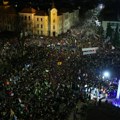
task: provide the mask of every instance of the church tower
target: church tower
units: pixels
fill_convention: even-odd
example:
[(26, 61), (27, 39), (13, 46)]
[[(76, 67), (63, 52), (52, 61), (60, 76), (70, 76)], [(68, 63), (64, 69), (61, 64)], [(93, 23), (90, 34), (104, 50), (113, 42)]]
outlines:
[(55, 7), (54, 1), (52, 1), (52, 7), (50, 11), (50, 36), (57, 36), (58, 32), (58, 22), (57, 9)]

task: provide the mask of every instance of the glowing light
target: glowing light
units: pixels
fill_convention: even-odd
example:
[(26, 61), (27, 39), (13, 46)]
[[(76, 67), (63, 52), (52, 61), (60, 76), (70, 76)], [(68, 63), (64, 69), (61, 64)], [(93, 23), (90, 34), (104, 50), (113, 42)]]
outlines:
[(118, 85), (117, 95), (115, 100), (112, 101), (114, 102), (112, 102), (114, 106), (119, 107), (120, 107), (120, 79)]
[(6, 85), (10, 85), (10, 83), (11, 82), (7, 81), (3, 84)]
[(106, 71), (103, 73), (103, 77), (106, 78), (110, 77), (110, 73), (107, 71)]
[(99, 3), (98, 8), (101, 10), (105, 7), (104, 4), (100, 4)]
[(119, 79), (118, 87), (117, 94), (116, 98), (120, 100), (120, 81)]
[(62, 62), (57, 62), (57, 65), (62, 65)]
[(15, 7), (18, 7), (17, 3), (16, 5), (15, 3)]
[(47, 72), (49, 72), (49, 70), (44, 70)]

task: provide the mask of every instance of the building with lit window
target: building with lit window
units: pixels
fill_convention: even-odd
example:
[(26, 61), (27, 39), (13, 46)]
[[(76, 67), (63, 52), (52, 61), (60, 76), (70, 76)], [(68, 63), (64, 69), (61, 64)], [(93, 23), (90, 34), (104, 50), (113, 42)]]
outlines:
[[(76, 25), (79, 21), (79, 8), (78, 8), (75, 10), (69, 10), (65, 9), (57, 10), (57, 8), (55, 8), (54, 3), (51, 8), (46, 11), (44, 10), (37, 10), (30, 7), (29, 8), (25, 8), (18, 13), (19, 16), (22, 23), (23, 23), (23, 27), (21, 31), (27, 33), (27, 34), (36, 35), (53, 36), (57, 36), (68, 31), (72, 26)], [(6, 21), (5, 21), (2, 19), (4, 18), (0, 19), (1, 23), (0, 24), (1, 30), (7, 30), (14, 31), (15, 29), (13, 23)], [(11, 15), (9, 10), (9, 12), (10, 18), (6, 17), (7, 20), (11, 18), (12, 21), (14, 21), (16, 20), (13, 16), (17, 15), (16, 14), (14, 10), (14, 15)], [(7, 6), (11, 7), (8, 4), (8, 2), (4, 2), (3, 6), (0, 6), (0, 9), (1, 7), (4, 11), (3, 7)], [(5, 16), (8, 16), (6, 12)], [(2, 17), (2, 12), (1, 15)], [(6, 10), (7, 12), (7, 9)]]

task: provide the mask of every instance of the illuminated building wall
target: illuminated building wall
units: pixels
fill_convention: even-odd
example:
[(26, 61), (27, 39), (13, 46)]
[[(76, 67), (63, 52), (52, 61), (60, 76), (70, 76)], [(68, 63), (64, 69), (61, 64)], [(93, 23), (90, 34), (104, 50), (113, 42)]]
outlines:
[(69, 12), (65, 12), (64, 14), (63, 12), (63, 33), (67, 32), (67, 29), (68, 31), (71, 26), (70, 25)]
[(54, 8), (50, 10), (50, 25), (49, 23), (50, 27), (50, 36), (57, 36), (59, 34), (58, 31), (59, 33), (58, 28), (58, 23), (59, 25), (58, 20), (57, 10), (58, 9)]
[(74, 19), (74, 23), (75, 23), (79, 21), (79, 10), (77, 8), (75, 11), (74, 9), (73, 15), (74, 13), (73, 21)]
[[(72, 10), (69, 14), (70, 18), (69, 21), (70, 19), (70, 25), (73, 26), (74, 24), (74, 12)], [(78, 19), (78, 21), (79, 21), (79, 20)]]
[(36, 10), (32, 8), (26, 8), (24, 9), (19, 13), (21, 20), (23, 24), (23, 29), (22, 27), (23, 31), (21, 32), (27, 32), (29, 34), (33, 34), (34, 32), (34, 21), (35, 23), (34, 18), (36, 11)]
[[(51, 9), (50, 8), (47, 12), (40, 10), (36, 10), (30, 7), (29, 8), (25, 8), (19, 12), (19, 14), (20, 20), (22, 24), (21, 23), (22, 28), (21, 32), (33, 35), (37, 35), (54, 36), (58, 36), (59, 34), (67, 32), (72, 26), (76, 25), (79, 21), (79, 9), (70, 11), (69, 10), (63, 11), (60, 14), (59, 11), (55, 8), (54, 4)], [(0, 25), (1, 31), (7, 30), (11, 31), (15, 31), (15, 29), (16, 29), (14, 25), (16, 18), (17, 14), (14, 9), (5, 2), (2, 7), (1, 5), (0, 8)], [(5, 13), (4, 15), (3, 12), (1, 12), (4, 11)], [(1, 10), (2, 8), (2, 11)]]
[(58, 32), (60, 35), (63, 31), (63, 18), (61, 14), (59, 14), (58, 19), (58, 24), (59, 22), (58, 27)]
[(39, 13), (35, 14), (34, 19), (34, 34), (37, 35), (43, 35), (48, 36), (48, 17), (46, 13), (45, 14), (43, 10), (41, 14), (41, 12), (37, 12)]

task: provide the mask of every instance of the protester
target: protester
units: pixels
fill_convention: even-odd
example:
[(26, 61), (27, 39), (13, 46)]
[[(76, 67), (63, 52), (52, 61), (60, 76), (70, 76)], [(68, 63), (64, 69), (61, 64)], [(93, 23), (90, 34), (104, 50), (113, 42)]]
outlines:
[[(40, 38), (41, 45), (37, 45), (29, 42), (25, 42), (23, 46), (18, 43), (12, 44), (8, 41), (0, 44), (1, 45), (0, 54), (0, 91), (1, 89), (0, 96), (0, 118), (4, 120), (14, 119), (21, 120), (27, 120), (25, 119), (34, 120), (62, 120), (66, 119), (69, 114), (70, 110), (75, 106), (78, 100), (85, 102), (88, 96), (86, 90), (86, 84), (89, 90), (90, 87), (102, 89), (100, 88), (108, 89), (106, 84), (101, 83), (102, 81), (99, 73), (103, 70), (110, 67), (115, 70), (117, 69), (117, 72), (115, 76), (119, 75), (119, 64), (120, 60), (118, 51), (116, 49), (112, 51), (105, 52), (99, 51), (99, 53), (92, 55), (83, 56), (81, 52), (80, 46), (88, 47), (89, 46), (96, 46), (100, 47), (101, 45), (99, 35), (98, 37), (94, 31), (91, 35), (87, 35), (87, 27), (86, 25), (82, 27), (74, 27), (69, 31), (67, 33), (55, 38), (44, 37)], [(87, 45), (89, 41), (91, 45)], [(29, 38), (29, 40), (33, 38)]]

